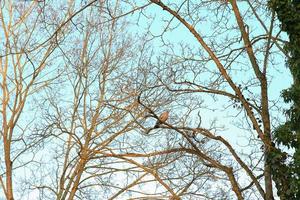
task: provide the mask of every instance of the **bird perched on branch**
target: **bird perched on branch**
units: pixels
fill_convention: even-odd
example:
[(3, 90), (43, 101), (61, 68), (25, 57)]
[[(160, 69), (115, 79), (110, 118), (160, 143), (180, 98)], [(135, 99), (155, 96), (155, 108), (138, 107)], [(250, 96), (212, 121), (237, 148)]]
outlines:
[(159, 128), (160, 124), (161, 124), (167, 121), (167, 120), (169, 116), (169, 112), (168, 111), (164, 111), (163, 114), (162, 112), (158, 119), (154, 127), (155, 128)]

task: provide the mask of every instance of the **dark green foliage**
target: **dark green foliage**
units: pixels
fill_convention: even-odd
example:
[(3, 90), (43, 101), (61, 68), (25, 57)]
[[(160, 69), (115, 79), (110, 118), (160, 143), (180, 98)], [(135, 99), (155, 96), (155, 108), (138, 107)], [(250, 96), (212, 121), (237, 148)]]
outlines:
[[(282, 94), (285, 102), (291, 104), (291, 106), (286, 112), (288, 119), (285, 123), (277, 128), (274, 133), (274, 139), (277, 145), (281, 145), (282, 149), (274, 149), (268, 159), (272, 167), (273, 179), (275, 181), (278, 191), (278, 195), (283, 199), (291, 200), (296, 199), (300, 199), (300, 182), (299, 178), (300, 174), (300, 0), (269, 0), (269, 8), (276, 13), (281, 25), (282, 30), (286, 32), (289, 37), (289, 41), (285, 46), (285, 50), (287, 54), (287, 65), (289, 68), (293, 77), (293, 83), (291, 87), (283, 91)], [(294, 152), (289, 159), (284, 151), (288, 149)]]
[(274, 134), (274, 138), (277, 144), (279, 144), (289, 147), (287, 148), (291, 148), (296, 145), (294, 144), (298, 141), (296, 141), (296, 137), (291, 128), (291, 123), (289, 122), (287, 122), (283, 125), (279, 126)]

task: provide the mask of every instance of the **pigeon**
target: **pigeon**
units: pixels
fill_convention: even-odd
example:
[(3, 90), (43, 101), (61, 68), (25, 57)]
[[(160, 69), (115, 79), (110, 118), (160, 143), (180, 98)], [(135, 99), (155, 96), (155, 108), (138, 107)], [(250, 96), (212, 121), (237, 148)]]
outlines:
[(159, 128), (160, 124), (161, 124), (167, 121), (167, 120), (169, 116), (169, 112), (168, 111), (164, 111), (159, 117), (154, 127), (155, 128)]

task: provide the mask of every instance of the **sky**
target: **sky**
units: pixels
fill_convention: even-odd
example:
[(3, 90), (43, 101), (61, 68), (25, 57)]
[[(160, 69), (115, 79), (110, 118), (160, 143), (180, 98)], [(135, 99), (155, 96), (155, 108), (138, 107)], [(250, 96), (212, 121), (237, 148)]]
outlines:
[[(232, 110), (226, 111), (218, 111), (204, 110), (201, 112), (203, 115), (203, 126), (206, 127), (216, 118), (221, 118), (220, 125), (226, 125), (226, 130), (221, 132), (222, 136), (233, 142), (238, 148), (241, 145), (247, 145), (247, 141), (244, 137), (244, 132), (234, 126), (236, 122), (233, 118), (224, 118), (230, 114)], [(183, 44), (191, 47), (192, 51), (196, 53), (201, 48), (195, 39), (187, 29), (181, 25), (178, 25), (178, 21), (174, 19), (171, 25), (177, 28), (164, 34), (163, 38), (171, 44), (174, 45), (172, 50), (179, 54), (182, 50), (178, 44)], [(291, 81), (288, 70), (284, 65), (284, 57), (279, 56), (275, 58), (277, 64), (270, 69), (270, 74), (273, 75), (270, 87), (269, 93), (271, 98), (277, 99), (282, 89), (286, 88), (290, 85)], [(166, 22), (162, 23), (162, 19), (169, 20), (172, 18), (168, 13), (155, 5), (151, 5), (146, 8), (146, 13), (155, 17), (154, 21), (151, 22), (150, 30), (152, 34), (159, 35), (165, 29)], [(140, 17), (138, 22), (136, 25), (130, 26), (129, 31), (133, 34), (144, 34), (151, 20), (142, 15), (139, 15), (139, 11), (128, 17), (131, 22), (135, 22)], [(154, 56), (153, 61), (163, 52), (168, 52), (168, 48), (163, 46), (162, 41), (158, 38), (150, 42), (154, 51)], [(212, 30), (210, 18), (204, 18), (204, 23), (199, 23), (196, 28), (203, 34), (210, 34)], [(211, 102), (214, 100), (209, 97), (200, 97), (203, 98), (207, 105), (214, 104), (215, 107), (220, 107), (223, 103), (223, 98), (220, 98), (218, 102)], [(258, 27), (253, 30), (253, 35), (264, 31), (257, 25), (257, 21), (249, 21), (248, 24), (251, 27)], [(236, 75), (240, 77), (235, 77), (235, 81), (237, 82), (241, 81), (244, 76), (249, 76), (248, 71), (244, 71), (242, 77), (240, 72)], [(241, 10), (246, 10), (247, 6), (245, 2), (241, 2), (239, 3)], [(210, 16), (210, 13), (203, 8), (202, 13), (203, 16), (207, 15)], [(280, 103), (279, 107), (286, 106)], [(216, 37), (216, 42), (221, 43)], [(230, 19), (230, 22), (234, 22), (234, 19)], [(207, 63), (213, 67), (214, 67), (212, 63)], [(0, 34), (4, 33), (0, 29)], [(243, 149), (247, 152), (247, 147)], [(180, 1), (172, 1), (175, 2), (182, 2)], [(286, 36), (282, 35), (284, 39)], [(277, 112), (275, 109), (273, 113)], [(208, 42), (214, 42), (213, 40)]]

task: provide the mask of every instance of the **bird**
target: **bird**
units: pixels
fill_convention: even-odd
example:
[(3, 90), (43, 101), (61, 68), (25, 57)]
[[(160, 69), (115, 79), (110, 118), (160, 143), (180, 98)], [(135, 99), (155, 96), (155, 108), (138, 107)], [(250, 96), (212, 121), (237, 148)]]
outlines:
[(161, 124), (167, 121), (167, 120), (169, 116), (169, 111), (165, 111), (162, 113), (161, 114), (158, 119), (154, 127), (155, 128), (159, 128), (160, 124)]

